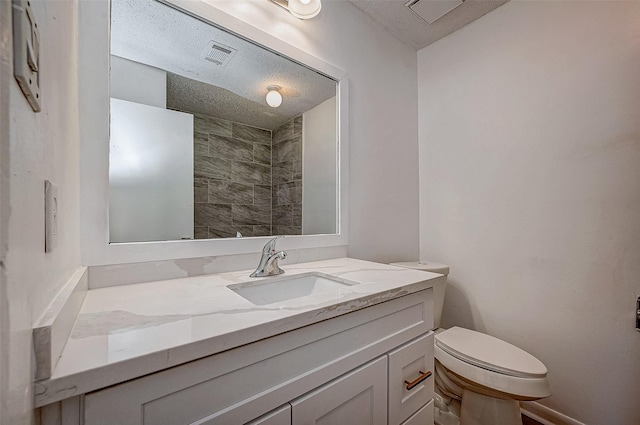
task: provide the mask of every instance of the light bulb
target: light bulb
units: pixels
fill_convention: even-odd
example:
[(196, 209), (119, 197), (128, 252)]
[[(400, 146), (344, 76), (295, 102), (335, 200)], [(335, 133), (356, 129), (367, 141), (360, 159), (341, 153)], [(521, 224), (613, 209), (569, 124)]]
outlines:
[(277, 86), (269, 86), (268, 88), (267, 86), (268, 92), (266, 96), (266, 101), (269, 106), (275, 108), (281, 105), (282, 101), (282, 96), (279, 92), (279, 87)]
[(289, 0), (288, 4), (288, 8), (291, 14), (296, 17), (300, 19), (309, 19), (314, 17), (318, 15), (321, 9), (321, 0)]

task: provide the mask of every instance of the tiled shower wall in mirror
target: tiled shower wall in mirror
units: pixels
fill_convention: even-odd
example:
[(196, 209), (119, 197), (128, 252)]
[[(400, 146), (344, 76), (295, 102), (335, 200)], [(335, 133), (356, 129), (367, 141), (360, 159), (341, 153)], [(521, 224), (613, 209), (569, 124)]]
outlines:
[(265, 236), (275, 234), (301, 234), (302, 170), (302, 116), (294, 118), (273, 132), (230, 121), (194, 114), (194, 235), (196, 239), (234, 237), (239, 233), (243, 236)]
[(272, 145), (272, 201), (273, 209), (272, 222), (274, 234), (283, 235), (293, 235), (302, 233), (302, 116), (298, 116), (279, 127), (273, 132)]

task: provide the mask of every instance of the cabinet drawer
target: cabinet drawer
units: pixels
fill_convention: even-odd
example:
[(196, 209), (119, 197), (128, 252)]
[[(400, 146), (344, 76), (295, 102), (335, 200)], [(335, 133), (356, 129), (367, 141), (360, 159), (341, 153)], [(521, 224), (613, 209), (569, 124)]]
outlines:
[[(399, 425), (426, 404), (433, 398), (434, 386), (433, 352), (434, 336), (433, 332), (428, 333), (409, 342), (388, 353), (389, 361), (389, 425)], [(432, 375), (421, 381), (409, 390), (406, 382), (414, 382), (430, 371)]]
[(419, 411), (414, 414), (405, 422), (401, 425), (434, 425), (434, 403), (432, 399), (428, 404), (422, 407)]

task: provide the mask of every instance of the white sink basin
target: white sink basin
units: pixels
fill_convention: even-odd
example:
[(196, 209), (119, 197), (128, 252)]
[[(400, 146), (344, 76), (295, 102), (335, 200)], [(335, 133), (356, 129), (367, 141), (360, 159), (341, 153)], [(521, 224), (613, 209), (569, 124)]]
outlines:
[(315, 295), (328, 295), (339, 297), (350, 291), (348, 289), (352, 284), (334, 280), (326, 276), (322, 276), (318, 274), (303, 275), (286, 278), (267, 278), (263, 280), (255, 282), (245, 282), (226, 286), (239, 295), (256, 305), (265, 305)]

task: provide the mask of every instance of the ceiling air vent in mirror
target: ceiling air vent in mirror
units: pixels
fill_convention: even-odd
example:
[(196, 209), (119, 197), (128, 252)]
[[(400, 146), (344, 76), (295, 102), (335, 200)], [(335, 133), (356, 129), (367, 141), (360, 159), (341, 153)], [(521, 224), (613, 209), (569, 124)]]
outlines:
[(229, 62), (232, 57), (237, 51), (237, 50), (228, 46), (216, 42), (212, 40), (210, 40), (202, 54), (203, 59), (216, 64), (222, 66)]
[(421, 18), (429, 24), (433, 23), (457, 7), (463, 4), (464, 0), (410, 0), (404, 4), (408, 7)]

